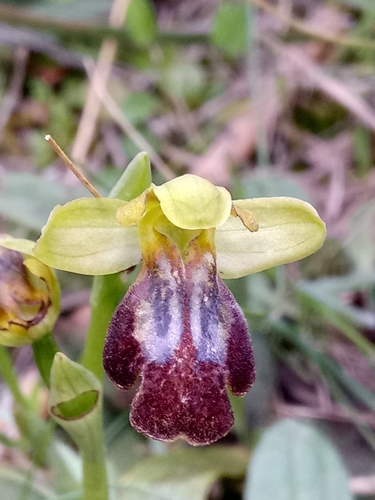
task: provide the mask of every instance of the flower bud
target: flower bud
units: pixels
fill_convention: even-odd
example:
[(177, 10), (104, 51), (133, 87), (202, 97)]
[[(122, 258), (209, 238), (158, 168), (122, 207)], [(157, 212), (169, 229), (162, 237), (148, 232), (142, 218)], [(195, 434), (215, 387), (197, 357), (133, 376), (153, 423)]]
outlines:
[(3, 235), (0, 238), (0, 344), (15, 347), (31, 344), (35, 340), (50, 332), (58, 316), (60, 307), (60, 291), (58, 283), (53, 271), (46, 265), (39, 261), (28, 252), (20, 252), (3, 247), (2, 244), (10, 241), (13, 243), (19, 241)]

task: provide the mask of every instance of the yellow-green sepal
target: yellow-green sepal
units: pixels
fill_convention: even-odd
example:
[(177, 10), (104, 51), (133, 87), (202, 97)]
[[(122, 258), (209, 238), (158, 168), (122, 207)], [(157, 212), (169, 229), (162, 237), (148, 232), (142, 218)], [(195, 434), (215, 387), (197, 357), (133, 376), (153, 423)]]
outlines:
[(251, 212), (257, 221), (260, 229), (256, 232), (250, 232), (242, 223), (240, 218), (231, 216), (223, 225), (217, 228), (215, 239), (217, 254), (217, 263), (220, 276), (227, 279), (236, 278), (301, 259), (317, 251), (322, 245), (325, 239), (326, 231), (325, 225), (314, 208), (309, 203), (293, 198), (280, 197), (278, 198), (259, 198), (233, 201), (234, 205)]
[(202, 229), (206, 229), (219, 226), (227, 220), (231, 211), (231, 194), (224, 188), (215, 186), (208, 181), (195, 175), (187, 174), (174, 179), (160, 186), (152, 186), (153, 191), (160, 202), (161, 209), (169, 221), (179, 228), (191, 230)]
[(141, 259), (141, 254), (138, 242), (137, 230), (136, 226), (124, 227), (116, 219), (117, 210), (124, 205), (124, 201), (108, 198), (81, 198), (68, 203), (63, 206), (58, 206), (51, 212), (50, 216), (34, 249), (34, 254), (40, 261), (57, 269), (88, 275), (104, 275), (118, 272), (137, 264)]

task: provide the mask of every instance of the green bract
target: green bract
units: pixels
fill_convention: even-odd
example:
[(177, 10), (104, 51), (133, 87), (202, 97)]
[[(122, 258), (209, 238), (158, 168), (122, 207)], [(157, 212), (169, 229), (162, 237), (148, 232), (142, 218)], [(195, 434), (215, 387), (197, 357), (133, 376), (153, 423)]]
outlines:
[(55, 356), (51, 370), (51, 386), (49, 400), (49, 411), (54, 420), (62, 426), (73, 438), (76, 443), (86, 455), (94, 459), (97, 452), (96, 431), (96, 427), (101, 424), (101, 410), (102, 402), (101, 385), (98, 379), (88, 370), (79, 364), (72, 361), (59, 351)]
[(304, 258), (320, 248), (326, 236), (325, 225), (313, 207), (307, 203), (293, 198), (259, 198), (232, 202), (228, 191), (194, 175), (185, 175), (158, 186), (153, 185), (136, 199), (129, 202), (107, 198), (96, 199), (86, 198), (79, 199), (54, 209), (34, 249), (34, 255), (44, 263), (56, 268), (82, 274), (99, 275), (115, 273), (135, 265), (141, 260), (140, 237), (137, 226), (144, 216), (152, 210), (162, 214), (172, 229), (187, 231), (216, 228), (215, 241), (217, 256), (218, 271), (223, 278), (237, 278), (275, 266)]

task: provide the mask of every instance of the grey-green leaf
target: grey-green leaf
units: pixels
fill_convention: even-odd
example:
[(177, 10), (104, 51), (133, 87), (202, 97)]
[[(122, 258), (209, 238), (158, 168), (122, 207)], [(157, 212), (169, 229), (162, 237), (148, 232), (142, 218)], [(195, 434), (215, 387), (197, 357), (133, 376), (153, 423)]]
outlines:
[(231, 447), (213, 446), (205, 448), (196, 449), (192, 448), (176, 450), (165, 455), (152, 456), (141, 461), (124, 475), (120, 481), (121, 488), (118, 500), (205, 500), (216, 481), (222, 477), (241, 479), (244, 475), (249, 458), (249, 453), (247, 449), (242, 447)]
[(249, 465), (248, 476), (243, 500), (353, 500), (350, 492), (348, 476), (340, 457), (331, 443), (311, 425), (290, 419), (286, 419), (274, 425), (264, 433)]

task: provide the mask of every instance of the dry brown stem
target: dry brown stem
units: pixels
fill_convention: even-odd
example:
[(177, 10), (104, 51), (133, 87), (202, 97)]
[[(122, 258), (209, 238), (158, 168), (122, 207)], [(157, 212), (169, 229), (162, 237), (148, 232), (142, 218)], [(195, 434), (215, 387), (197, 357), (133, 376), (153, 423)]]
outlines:
[(82, 183), (93, 195), (94, 197), (99, 198), (101, 197), (100, 193), (96, 189), (88, 180), (79, 170), (73, 163), (56, 142), (50, 135), (46, 135), (45, 138), (49, 143), (57, 154), (64, 162), (66, 165)]

